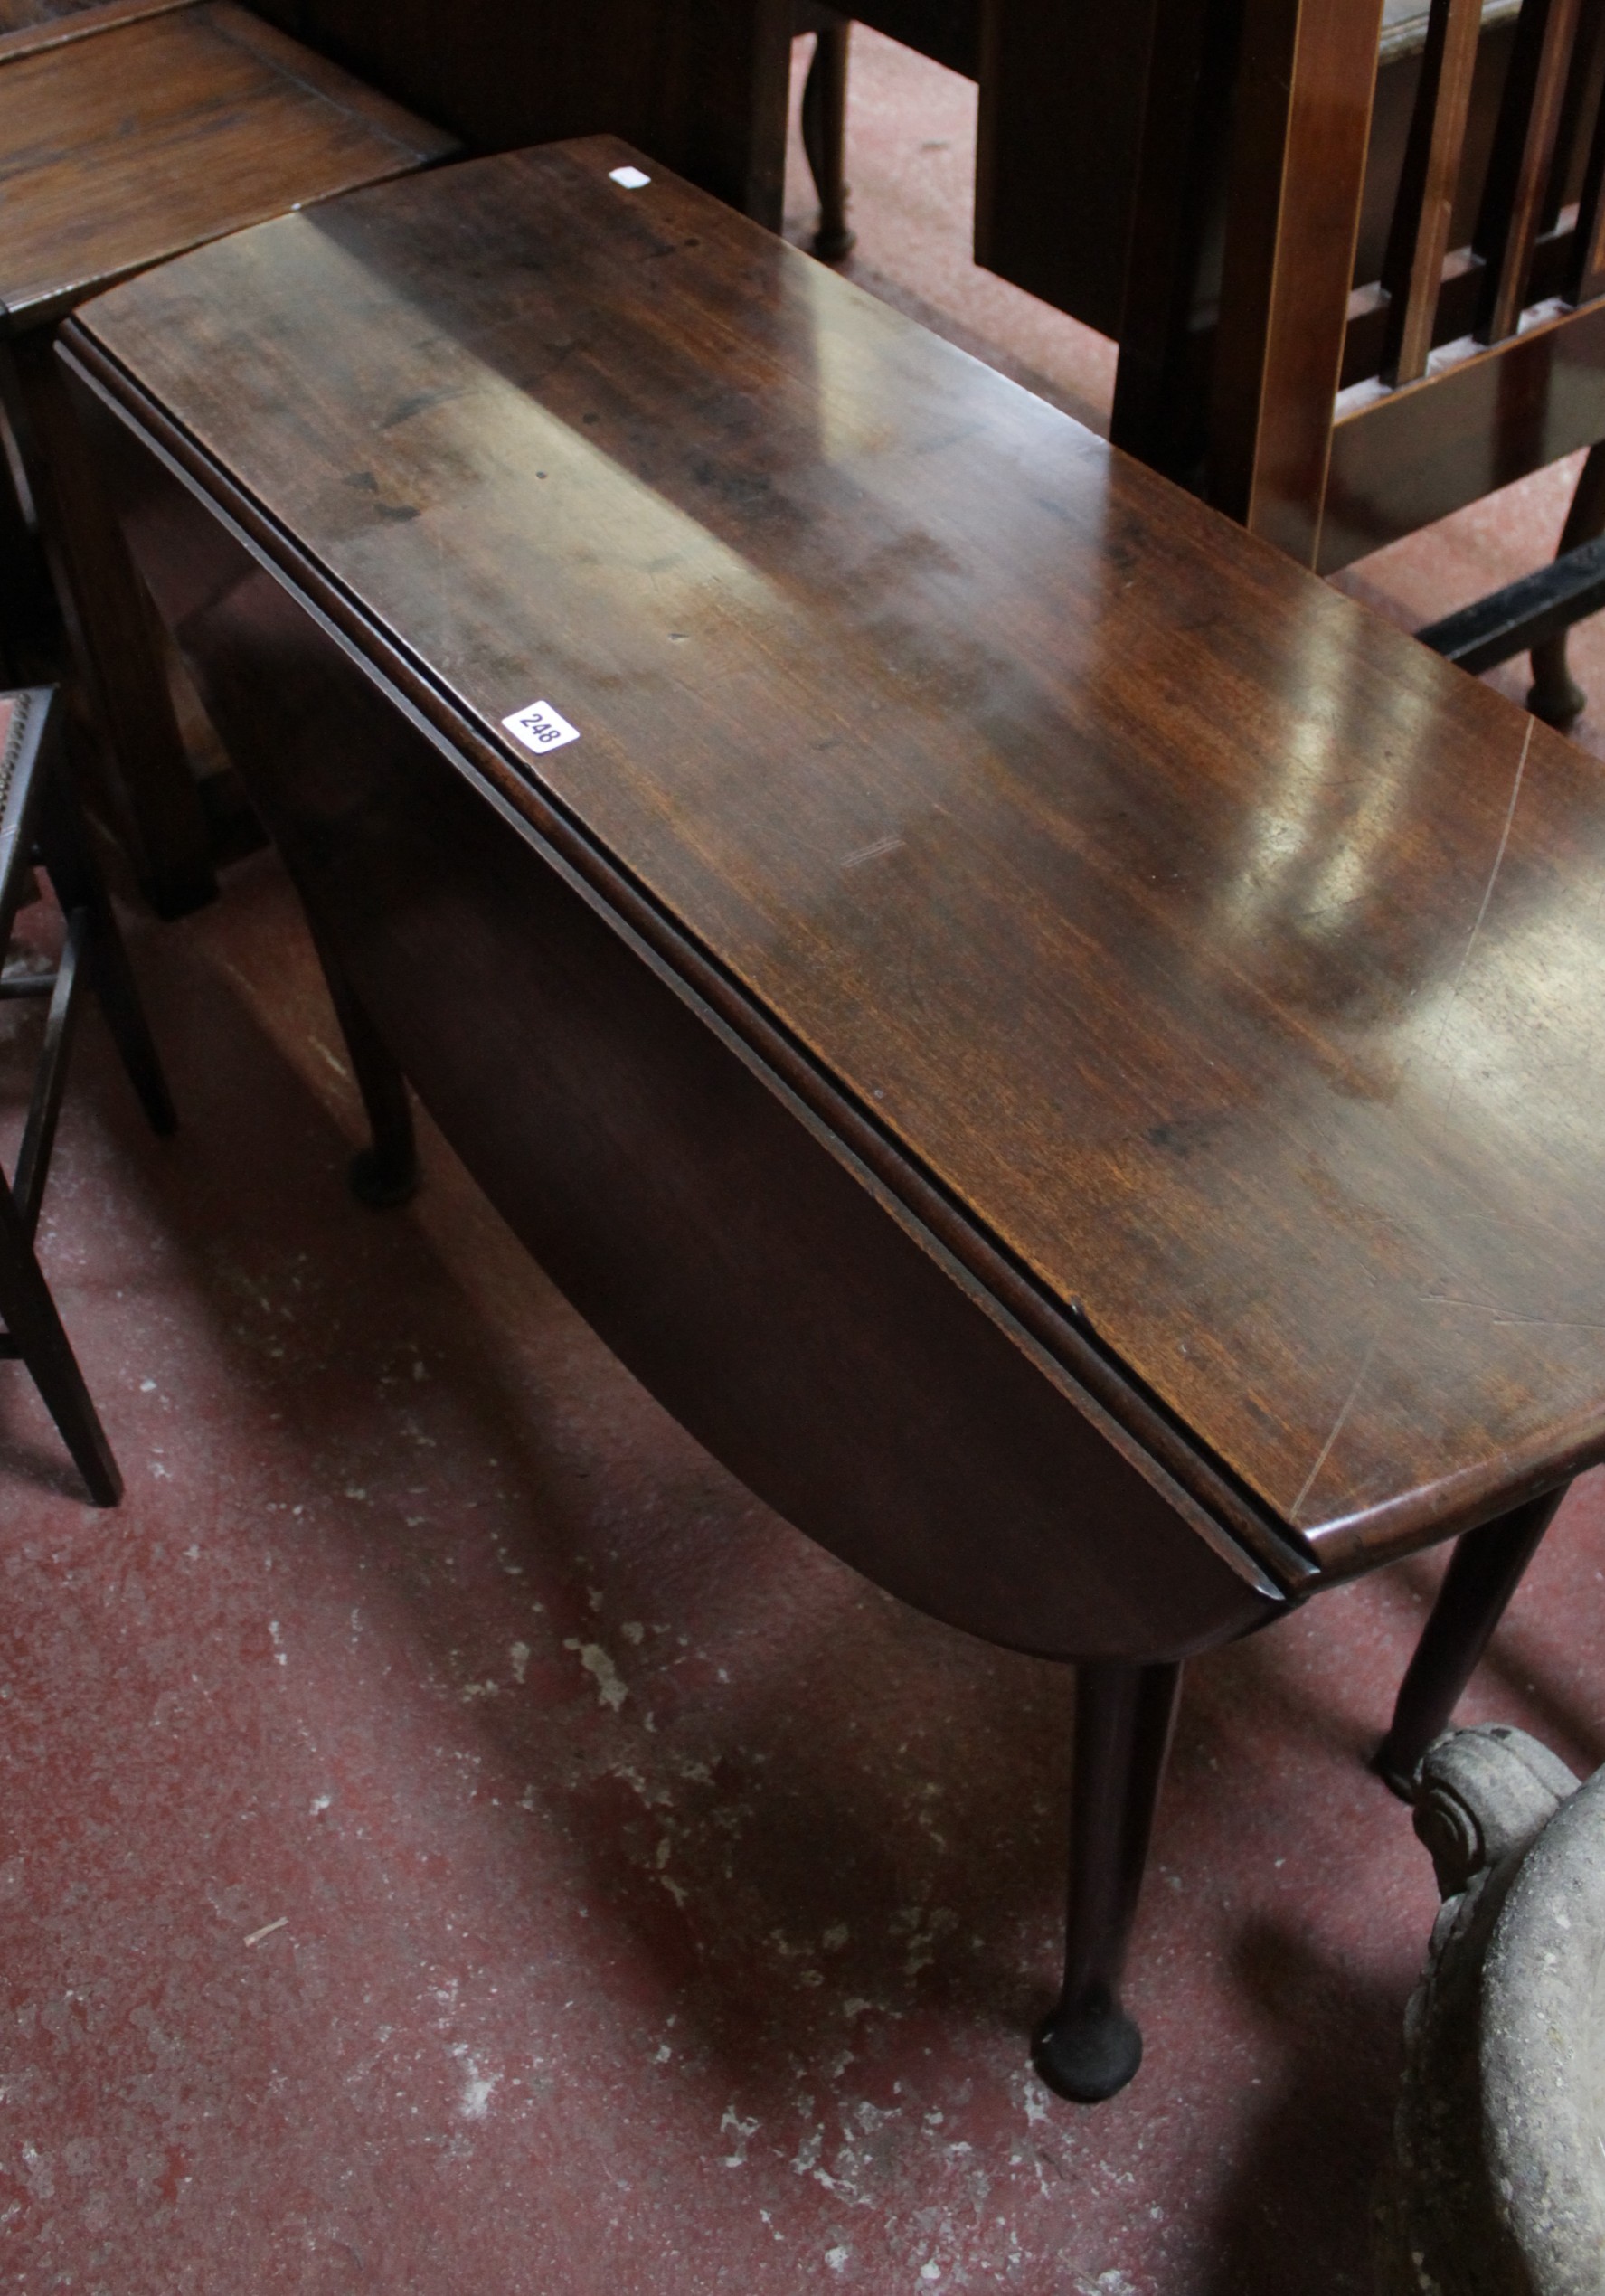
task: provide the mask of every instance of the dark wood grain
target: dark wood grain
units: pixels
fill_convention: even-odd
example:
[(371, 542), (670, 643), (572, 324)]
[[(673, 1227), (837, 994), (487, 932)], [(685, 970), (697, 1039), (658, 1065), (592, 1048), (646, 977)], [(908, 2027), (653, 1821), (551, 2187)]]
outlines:
[[(859, 1119), (889, 1187), (947, 1206), (944, 1247), (996, 1297), (1006, 1268), (1111, 1370), (1106, 1407), (1130, 1430), (1146, 1398), (1226, 1478), (1206, 1503), (1226, 1527), (1232, 1482), (1329, 1570), (1354, 1568), (1482, 1519), (1605, 1451), (1601, 1148), (1589, 1036), (1605, 791), (1571, 746), (1005, 382), (671, 180), (621, 193), (605, 142), (485, 163), (267, 227), (122, 288), (73, 326), (75, 354), (216, 499), (227, 494), (365, 658), (379, 656), (515, 817), (567, 829), (663, 921), (672, 969), (710, 964), (739, 1033), (769, 1031)], [(499, 728), (505, 714), (544, 696), (583, 732), (535, 768)], [(168, 613), (199, 628), (170, 587), (187, 558), (134, 524)], [(319, 728), (305, 807), (344, 745)], [(354, 980), (383, 1027), (377, 982), (346, 948)], [(382, 774), (368, 774), (381, 845)]]

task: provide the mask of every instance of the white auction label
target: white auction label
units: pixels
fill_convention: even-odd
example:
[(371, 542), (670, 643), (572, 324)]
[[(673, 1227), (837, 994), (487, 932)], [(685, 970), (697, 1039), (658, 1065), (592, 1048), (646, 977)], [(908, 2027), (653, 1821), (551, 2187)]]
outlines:
[(637, 190), (647, 185), (651, 180), (650, 175), (632, 165), (624, 165), (609, 172), (609, 179), (626, 189)]
[(504, 719), (503, 726), (534, 754), (543, 755), (581, 738), (579, 730), (572, 725), (546, 700), (538, 700)]

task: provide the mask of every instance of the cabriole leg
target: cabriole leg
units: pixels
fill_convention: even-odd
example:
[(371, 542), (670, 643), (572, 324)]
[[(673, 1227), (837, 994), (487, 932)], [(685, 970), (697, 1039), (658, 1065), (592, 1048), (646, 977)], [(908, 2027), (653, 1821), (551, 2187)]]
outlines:
[(1373, 1760), (1373, 1767), (1395, 1793), (1410, 1800), (1412, 1780), (1427, 1750), (1449, 1725), (1454, 1709), (1569, 1486), (1565, 1485), (1460, 1536), (1399, 1692), (1390, 1729)]
[(390, 1208), (406, 1203), (417, 1190), (418, 1173), (414, 1131), (408, 1088), (402, 1072), (326, 941), (315, 931), (314, 940), (373, 1134), (373, 1146), (357, 1153), (349, 1168), (352, 1193), (371, 1208)]
[(1142, 2053), (1141, 2033), (1121, 2006), (1120, 1987), (1182, 1677), (1179, 1664), (1136, 1665), (1102, 1661), (1078, 1668), (1065, 1975), (1062, 1999), (1034, 2037), (1034, 2062), (1043, 2081), (1063, 2096), (1081, 2102), (1101, 2102), (1125, 2086), (1138, 2069)]
[(816, 34), (816, 47), (803, 94), (801, 124), (804, 145), (820, 203), (820, 220), (811, 250), (824, 261), (838, 261), (852, 250), (855, 236), (846, 222), (848, 189), (844, 177), (850, 20), (844, 18), (824, 25)]

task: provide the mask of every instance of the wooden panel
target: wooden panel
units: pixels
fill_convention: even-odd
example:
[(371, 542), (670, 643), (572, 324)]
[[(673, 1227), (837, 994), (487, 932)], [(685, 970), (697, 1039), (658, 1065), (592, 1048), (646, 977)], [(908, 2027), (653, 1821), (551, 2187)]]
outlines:
[[(81, 317), (74, 336), (130, 372), (320, 569), (361, 645), (389, 647), (497, 758), (509, 803), (551, 809), (730, 985), (732, 1026), (772, 1028), (857, 1111), (890, 1161), (951, 1208), (946, 1248), (973, 1269), (1004, 1264), (1316, 1551), (1354, 1563), (1463, 1524), (1605, 1449), (1605, 1158), (1591, 1019), (1604, 954), (1605, 783), (1572, 746), (1043, 404), (713, 203), (663, 178), (632, 194), (608, 180), (621, 147), (608, 141), (453, 168), (263, 228), (125, 286)], [(500, 725), (541, 697), (582, 732), (535, 765)]]
[(782, 205), (791, 0), (252, 0), (258, 12), (393, 97), (448, 128), (472, 151), (491, 152), (604, 130), (618, 134), (771, 229), (779, 229)]
[(1103, 0), (985, 0), (982, 20), (975, 250), (977, 262), (1110, 336), (1119, 335), (1152, 18), (1152, 0), (1111, 7)]
[(1334, 433), (1319, 565), (1326, 573), (1605, 436), (1605, 307), (1577, 314), (1561, 313), (1538, 323), (1513, 342), (1468, 353), (1449, 370), (1392, 392), (1361, 383), (1342, 395)]
[(449, 148), (448, 140), (231, 5), (220, 1), (137, 20), (83, 41), (14, 59), (0, 67), (0, 177), (25, 182), (26, 197), (11, 196), (0, 248), (0, 311), (10, 332), (46, 324), (82, 297), (131, 269), (287, 208), (414, 167)]
[(1218, 305), (1221, 229), (1236, 43), (1228, 0), (1160, 0), (1163, 37), (1157, 38), (1147, 80), (1110, 430), (1115, 444), (1194, 489), (1200, 482), (1206, 432), (1208, 356)]

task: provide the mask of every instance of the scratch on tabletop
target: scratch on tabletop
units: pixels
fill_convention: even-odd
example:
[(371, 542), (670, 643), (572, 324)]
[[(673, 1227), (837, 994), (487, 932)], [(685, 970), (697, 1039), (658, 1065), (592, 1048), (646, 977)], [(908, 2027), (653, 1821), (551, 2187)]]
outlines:
[(1418, 1305), (1444, 1305), (1487, 1316), (1496, 1327), (1528, 1326), (1557, 1330), (1605, 1331), (1605, 1321), (1510, 1313), (1503, 1310), (1496, 1304), (1471, 1301), (1447, 1295), (1418, 1294)]
[(900, 834), (890, 834), (849, 855), (841, 865), (844, 870), (854, 869), (874, 859), (884, 856), (900, 848), (905, 841)]
[(1299, 1510), (1324, 1467), (1350, 1414), (1377, 1350), (1378, 1341), (1373, 1340), (1368, 1346), (1357, 1374), (1330, 1431), (1289, 1511), (1289, 1521), (1296, 1523)]
[(1528, 720), (1498, 845), (1482, 899), (1447, 1002), (1433, 1056), (1440, 1051), (1453, 1009), (1477, 940), (1481, 931), (1505, 858), (1536, 720)]

